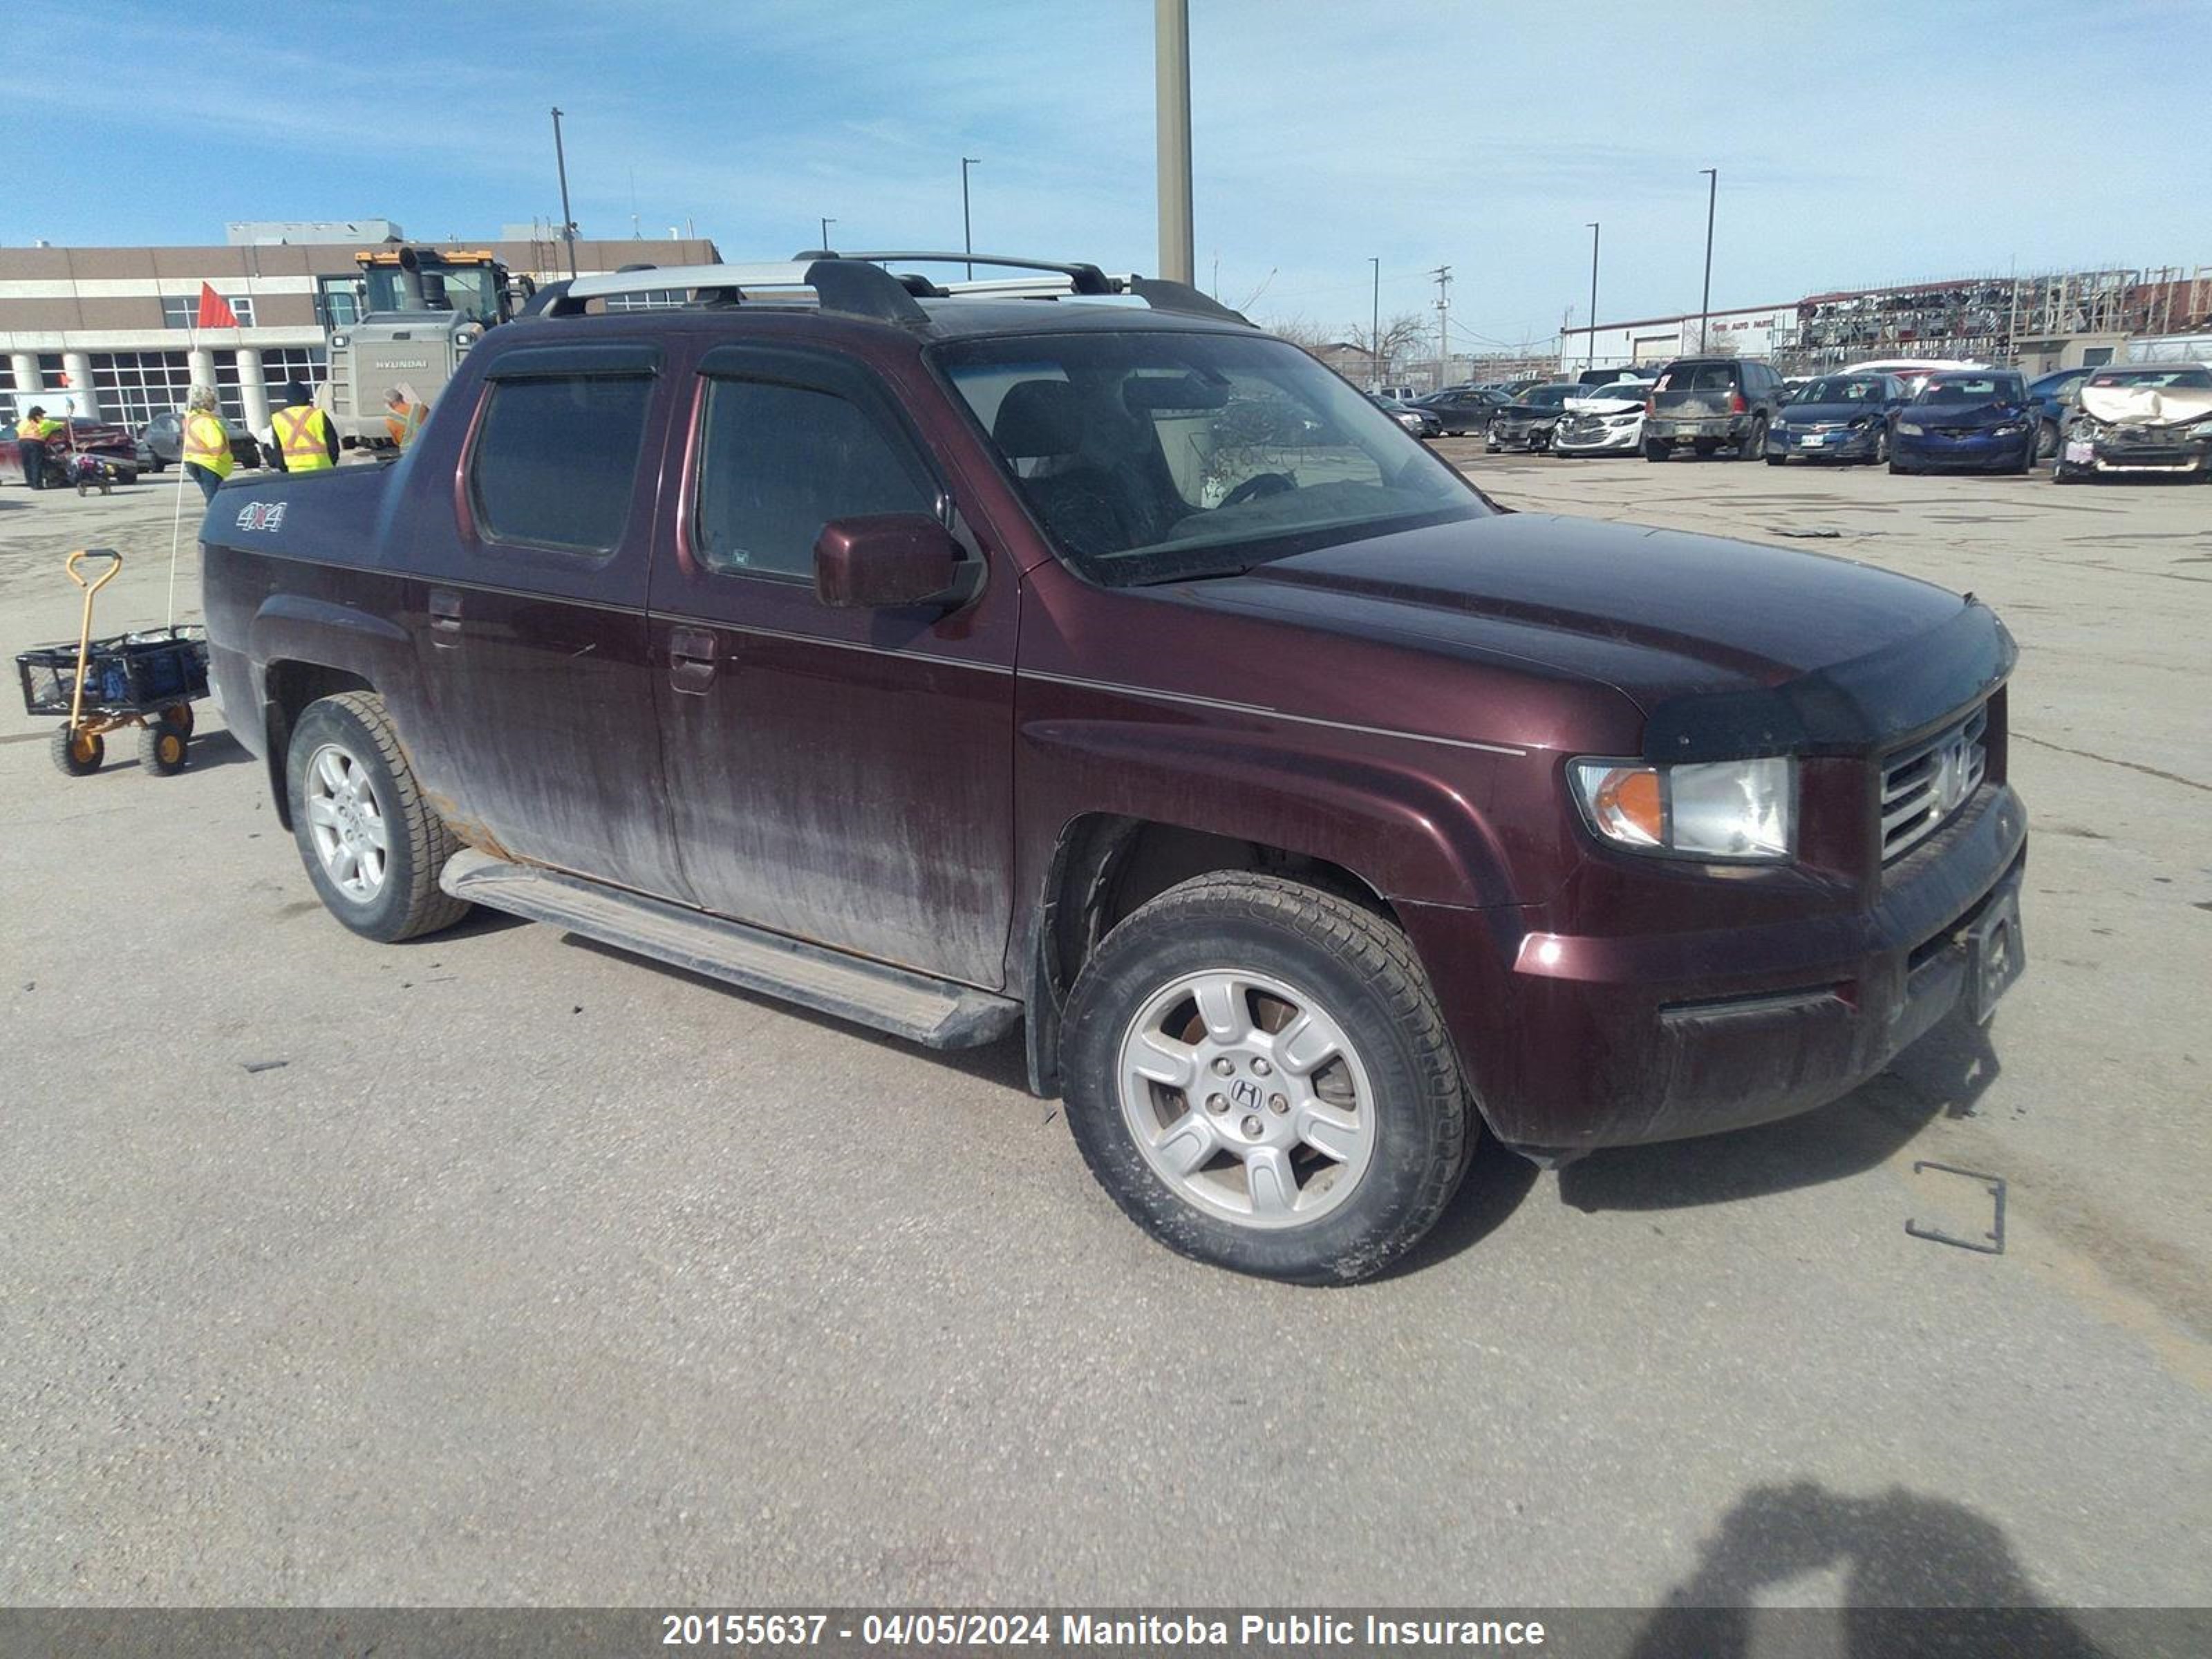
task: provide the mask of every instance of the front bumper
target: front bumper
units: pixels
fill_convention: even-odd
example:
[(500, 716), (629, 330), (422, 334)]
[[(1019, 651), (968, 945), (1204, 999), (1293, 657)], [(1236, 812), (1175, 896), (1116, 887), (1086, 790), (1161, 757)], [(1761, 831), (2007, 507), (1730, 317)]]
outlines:
[(1871, 909), (1705, 933), (1571, 937), (1524, 928), (1531, 914), (1403, 904), (1400, 916), (1431, 975), (1487, 1124), (1509, 1146), (1573, 1155), (1599, 1148), (1680, 1139), (1764, 1123), (1820, 1106), (1856, 1088), (1948, 1013), (1966, 994), (1966, 932), (2025, 868), (2026, 810), (2008, 785), (1999, 782), (1893, 868)]
[(1578, 432), (1562, 423), (1555, 431), (1552, 446), (1555, 453), (1574, 454), (1636, 452), (1641, 447), (1642, 424), (1638, 422), (1616, 428), (1601, 428), (1593, 432)]
[(2037, 434), (2032, 426), (2027, 433), (2000, 436), (1982, 433), (1954, 434), (1929, 430), (1917, 435), (1898, 431), (1892, 441), (1893, 459), (1917, 467), (1987, 471), (2014, 467), (2021, 464), (2024, 445), (2031, 460)]
[(2186, 439), (2178, 435), (2162, 442), (2159, 438), (2129, 440), (2102, 437), (2085, 440), (2069, 435), (2062, 444), (2058, 462), (2070, 471), (2118, 475), (2172, 476), (2212, 472), (2212, 441)]
[(1769, 428), (1765, 452), (1768, 456), (1826, 460), (1867, 460), (1880, 453), (1881, 426), (1861, 428), (1844, 428), (1809, 433)]
[(1557, 422), (1547, 421), (1527, 422), (1493, 422), (1486, 432), (1486, 447), (1490, 450), (1534, 450), (1547, 447), (1552, 440)]

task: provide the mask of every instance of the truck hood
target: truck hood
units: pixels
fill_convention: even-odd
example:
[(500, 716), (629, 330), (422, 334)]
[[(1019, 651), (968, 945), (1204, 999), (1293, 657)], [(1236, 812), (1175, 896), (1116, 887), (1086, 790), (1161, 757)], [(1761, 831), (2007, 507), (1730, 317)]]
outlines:
[[(1235, 577), (1180, 584), (1178, 596), (1191, 605), (1421, 651), (1605, 683), (1627, 696), (1677, 744), (1676, 759), (1736, 743), (1857, 747), (1939, 717), (2009, 671), (2013, 647), (1987, 607), (1928, 583), (1836, 558), (1685, 533), (1553, 515), (1514, 514), (1405, 532), (1287, 557)], [(1931, 636), (1948, 629), (1980, 641), (1967, 648), (1941, 647)]]

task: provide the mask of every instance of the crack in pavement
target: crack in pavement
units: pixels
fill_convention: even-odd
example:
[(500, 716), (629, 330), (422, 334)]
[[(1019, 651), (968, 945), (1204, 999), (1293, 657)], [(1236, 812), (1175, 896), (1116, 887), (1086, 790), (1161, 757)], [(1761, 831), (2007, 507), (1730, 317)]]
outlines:
[(2113, 765), (2197, 790), (2212, 793), (2212, 786), (2170, 772), (2141, 763), (2114, 758), (2089, 750), (2060, 744), (2015, 730), (2009, 733), (2013, 738), (2051, 750)]

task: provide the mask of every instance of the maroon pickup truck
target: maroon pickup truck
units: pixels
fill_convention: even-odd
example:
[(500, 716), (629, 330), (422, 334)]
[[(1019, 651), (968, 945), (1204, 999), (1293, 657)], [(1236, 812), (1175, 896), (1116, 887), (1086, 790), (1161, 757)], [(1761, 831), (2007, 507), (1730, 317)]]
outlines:
[[(1980, 1018), (2021, 968), (2024, 808), (2006, 781), (2007, 630), (1975, 599), (1828, 556), (1497, 507), (1342, 380), (1184, 286), (1073, 265), (977, 260), (1025, 273), (975, 289), (890, 271), (947, 256), (880, 254), (633, 273), (556, 286), (470, 353), (416, 444), (395, 465), (229, 484), (202, 530), (215, 684), (231, 729), (260, 755), (311, 881), (340, 922), (383, 941), (442, 928), (483, 903), (942, 1048), (1024, 1032), (1031, 1087), (1065, 1107), (1083, 1157), (1127, 1212), (1171, 1248), (1242, 1271), (1308, 1282), (1368, 1276), (1413, 1244), (1450, 1200), (1481, 1129), (1539, 1161), (1759, 1123), (1843, 1095), (1955, 1008)], [(605, 311), (606, 296), (646, 288), (690, 293), (682, 309)]]

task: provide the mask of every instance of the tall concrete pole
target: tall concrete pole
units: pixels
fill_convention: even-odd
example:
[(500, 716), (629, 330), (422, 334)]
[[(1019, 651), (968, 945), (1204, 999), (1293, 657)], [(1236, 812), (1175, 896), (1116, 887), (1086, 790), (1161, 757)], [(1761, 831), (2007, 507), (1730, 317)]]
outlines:
[(1193, 217), (1188, 29), (1188, 0), (1156, 0), (1157, 157), (1160, 276), (1170, 280), (1194, 284), (1194, 235)]
[(558, 171), (563, 216), (562, 234), (567, 246), (572, 281), (579, 275), (575, 246), (576, 228), (572, 214), (565, 169), (565, 156), (562, 130), (562, 111), (553, 106), (551, 112), (556, 149), (556, 167)]
[(1717, 169), (1700, 169), (1709, 179), (1709, 209), (1703, 292), (1701, 301), (1699, 348), (1701, 354), (1706, 348), (1707, 332), (1710, 313), (1710, 292), (1715, 210), (1717, 204)]
[(1589, 320), (1589, 329), (1587, 368), (1594, 369), (1598, 290), (1600, 224), (1593, 222), (1588, 226), (1593, 232), (1591, 282)]
[(1370, 346), (1370, 392), (1379, 392), (1382, 382), (1383, 370), (1381, 364), (1381, 348), (1379, 331), (1379, 256), (1370, 256), (1373, 280)]

